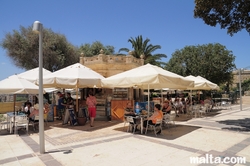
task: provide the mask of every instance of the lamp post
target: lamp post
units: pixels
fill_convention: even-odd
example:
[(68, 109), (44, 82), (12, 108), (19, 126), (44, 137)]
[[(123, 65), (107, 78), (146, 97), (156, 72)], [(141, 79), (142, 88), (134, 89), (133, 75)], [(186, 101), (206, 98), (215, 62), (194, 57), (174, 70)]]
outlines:
[(43, 60), (42, 39), (43, 24), (38, 21), (35, 21), (33, 24), (33, 31), (38, 34), (39, 34), (39, 139), (40, 149), (40, 153), (43, 154), (45, 153), (45, 149), (44, 132), (44, 123), (43, 106), (43, 69)]
[(239, 69), (239, 86), (240, 100), (240, 111), (242, 111), (242, 96), (241, 83), (241, 69)]

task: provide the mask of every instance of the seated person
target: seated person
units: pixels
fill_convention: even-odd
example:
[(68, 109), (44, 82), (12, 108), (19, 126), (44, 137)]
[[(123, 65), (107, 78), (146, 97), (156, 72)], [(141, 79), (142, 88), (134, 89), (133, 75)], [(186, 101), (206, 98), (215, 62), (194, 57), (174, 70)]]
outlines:
[(35, 116), (39, 115), (39, 106), (37, 103), (34, 107), (33, 111), (30, 113), (28, 117), (29, 117), (29, 121), (34, 121)]
[[(183, 106), (183, 105), (179, 98), (176, 98), (173, 104), (174, 105), (176, 109), (176, 115), (178, 118), (179, 115), (177, 113), (178, 113), (182, 112)], [(179, 112), (177, 112), (177, 111), (178, 111)]]
[(136, 115), (135, 116), (134, 108), (132, 106), (131, 102), (127, 102), (127, 104), (125, 108), (124, 109), (124, 115), (127, 116), (131, 116), (135, 117)]
[(24, 104), (23, 106), (24, 108), (28, 105), (32, 106), (30, 105), (32, 105), (30, 101), (28, 99)]
[(162, 112), (165, 113), (170, 114), (171, 110), (172, 106), (171, 108), (171, 105), (170, 105), (168, 100), (165, 100), (163, 104)]
[(186, 101), (184, 97), (182, 97), (181, 100), (182, 105), (182, 109), (183, 113), (186, 113), (186, 108), (187, 106)]
[[(163, 114), (161, 110), (161, 105), (159, 104), (155, 104), (154, 108), (154, 112), (152, 116), (150, 116), (147, 120), (146, 118), (143, 122), (143, 127), (145, 127), (146, 129), (147, 125), (147, 124), (151, 124), (152, 125), (156, 123), (157, 119), (163, 119)], [(160, 130), (157, 134), (161, 133), (161, 132)]]
[[(131, 102), (127, 102), (127, 104), (125, 108), (124, 109), (124, 116), (129, 116), (136, 117), (136, 115), (134, 111), (134, 107), (133, 109)], [(136, 119), (134, 117), (134, 123), (136, 123)]]
[(208, 97), (204, 100), (204, 104), (206, 104), (211, 105), (211, 101), (209, 97)]
[(29, 118), (29, 116), (33, 110), (33, 107), (31, 107), (31, 103), (30, 102), (26, 103), (26, 106), (24, 108), (24, 112)]

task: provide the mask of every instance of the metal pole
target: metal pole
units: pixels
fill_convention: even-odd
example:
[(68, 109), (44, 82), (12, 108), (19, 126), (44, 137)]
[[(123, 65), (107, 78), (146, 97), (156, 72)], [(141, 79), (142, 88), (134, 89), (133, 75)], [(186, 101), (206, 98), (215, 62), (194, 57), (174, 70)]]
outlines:
[(240, 100), (240, 111), (242, 111), (242, 96), (241, 83), (241, 69), (239, 69), (239, 86)]
[(38, 21), (35, 21), (33, 25), (33, 30), (35, 33), (39, 33), (39, 139), (40, 149), (40, 153), (43, 154), (45, 153), (45, 149), (44, 132), (44, 114), (43, 107), (44, 109), (43, 96), (43, 49), (42, 51), (43, 46), (42, 39), (43, 35), (42, 33), (43, 29), (43, 25)]

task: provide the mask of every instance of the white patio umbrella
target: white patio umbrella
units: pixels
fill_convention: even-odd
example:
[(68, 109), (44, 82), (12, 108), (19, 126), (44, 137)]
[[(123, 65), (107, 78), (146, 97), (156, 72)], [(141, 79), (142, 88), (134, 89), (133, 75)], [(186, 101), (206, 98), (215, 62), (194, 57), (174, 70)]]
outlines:
[[(33, 83), (37, 83), (36, 82), (39, 77), (39, 67), (32, 69), (19, 74), (18, 73), (18, 77), (25, 79)], [(47, 75), (52, 73), (52, 72), (43, 68), (43, 76)]]
[(190, 90), (215, 90), (219, 89), (219, 86), (217, 84), (213, 83), (210, 81), (200, 76), (195, 77), (195, 76), (190, 75), (185, 77), (186, 78), (194, 81), (194, 87), (188, 88)]
[[(75, 63), (77, 64), (74, 64), (54, 72), (43, 77), (43, 87), (47, 88), (52, 87), (58, 88), (62, 88), (66, 89), (67, 88), (76, 89), (76, 93), (78, 88), (84, 88), (88, 87), (90, 88), (101, 87), (101, 79), (104, 79), (104, 77), (98, 73), (87, 67), (79, 63)], [(76, 100), (77, 109), (78, 112), (78, 100)], [(76, 95), (78, 96), (78, 92)]]
[(0, 94), (38, 94), (39, 87), (33, 83), (25, 79), (20, 78), (16, 75), (13, 75), (1, 81), (0, 82)]
[(156, 66), (149, 64), (148, 64), (141, 66), (112, 76), (102, 80), (102, 86), (105, 87), (111, 88), (116, 87), (116, 88), (123, 87), (138, 87), (144, 89), (148, 89), (148, 103), (149, 101), (149, 89), (171, 88), (172, 89), (185, 89), (189, 87), (191, 87), (190, 88), (194, 86), (194, 82), (179, 75), (168, 71)]
[[(38, 94), (39, 92), (39, 87), (33, 83), (30, 82), (25, 79), (20, 78), (16, 75), (13, 75), (1, 81), (0, 82), (0, 94), (13, 94), (14, 99), (14, 113), (15, 111), (15, 106), (16, 98), (16, 94)], [(14, 123), (15, 121), (15, 115), (14, 117)]]
[[(213, 83), (210, 81), (200, 76), (195, 77), (195, 76), (190, 75), (185, 77), (186, 78), (194, 81), (194, 85), (195, 84), (193, 88), (188, 88), (189, 91), (190, 89), (192, 94), (192, 90), (218, 90), (219, 88), (219, 86), (217, 84)], [(192, 96), (191, 98), (191, 103), (192, 101)], [(200, 96), (199, 97), (200, 99)]]
[[(39, 67), (32, 69), (19, 74), (18, 73), (18, 77), (25, 79), (31, 82), (36, 84), (36, 83), (39, 78)], [(44, 92), (45, 91), (48, 93), (58, 90), (54, 88), (44, 88)], [(43, 78), (46, 75), (53, 73), (52, 72), (43, 68)]]

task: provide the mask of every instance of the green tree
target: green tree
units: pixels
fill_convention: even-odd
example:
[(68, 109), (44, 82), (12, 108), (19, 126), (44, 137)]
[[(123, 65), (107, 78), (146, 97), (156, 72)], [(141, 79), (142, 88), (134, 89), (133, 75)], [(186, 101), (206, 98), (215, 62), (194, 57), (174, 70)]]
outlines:
[(244, 80), (242, 84), (242, 91), (249, 91), (250, 89), (250, 79), (246, 79), (248, 80)]
[(212, 26), (216, 26), (218, 23), (222, 29), (227, 29), (227, 33), (231, 35), (231, 36), (235, 33), (242, 30), (242, 29), (246, 29), (247, 32), (250, 33), (250, 14), (249, 16), (250, 8), (250, 1), (248, 0), (199, 0), (195, 0), (195, 2), (194, 17), (203, 19), (206, 24)]
[[(165, 65), (165, 63), (160, 61), (162, 57), (163, 58), (164, 58), (168, 57), (164, 54), (151, 54), (155, 51), (162, 48), (161, 47), (160, 45), (154, 45), (150, 44), (149, 45), (150, 39), (143, 40), (143, 39), (142, 35), (139, 36), (135, 38), (135, 39), (131, 37), (128, 41), (129, 42), (132, 44), (133, 52), (132, 50), (132, 55), (137, 58), (141, 58), (140, 57), (142, 54), (144, 56), (145, 64), (149, 63), (155, 65), (159, 66), (164, 65)], [(128, 53), (130, 50), (127, 48), (122, 48), (118, 50), (120, 51), (119, 52), (123, 51)]]
[(199, 75), (217, 84), (222, 84), (224, 83), (231, 84), (233, 79), (232, 70), (236, 68), (234, 63), (235, 57), (232, 53), (232, 51), (227, 50), (226, 47), (220, 44), (216, 43), (217, 44), (212, 44), (192, 46), (187, 46), (180, 50), (177, 50), (173, 53), (171, 58), (165, 67), (168, 70), (181, 75), (186, 76), (190, 75), (197, 76)]
[[(18, 67), (28, 70), (39, 66), (39, 35), (35, 34), (32, 30), (32, 26), (26, 27), (20, 26), (20, 31), (14, 29), (13, 32), (6, 33), (5, 36), (0, 45), (7, 50), (7, 55), (14, 63)], [(63, 68), (79, 61), (79, 54), (77, 54), (77, 48), (68, 42), (65, 36), (54, 32), (50, 29), (44, 28), (43, 31), (43, 63), (44, 68), (48, 70), (53, 71)]]
[(109, 45), (105, 46), (99, 41), (97, 41), (90, 44), (86, 43), (86, 44), (81, 45), (79, 49), (80, 51), (80, 52), (84, 53), (84, 56), (89, 57), (93, 57), (91, 56), (97, 55), (99, 54), (101, 49), (103, 50), (104, 54), (109, 55), (113, 55), (115, 51), (114, 52), (114, 47)]

